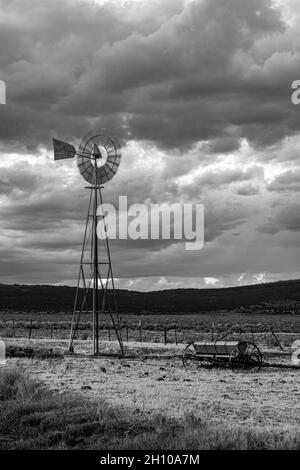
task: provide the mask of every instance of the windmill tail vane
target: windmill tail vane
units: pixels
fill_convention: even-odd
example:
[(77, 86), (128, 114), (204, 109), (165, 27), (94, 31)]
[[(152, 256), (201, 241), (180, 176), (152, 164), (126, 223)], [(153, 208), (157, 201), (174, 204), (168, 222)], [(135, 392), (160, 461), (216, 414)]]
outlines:
[(74, 352), (74, 341), (77, 337), (82, 314), (92, 314), (93, 322), (93, 354), (99, 354), (99, 337), (100, 321), (104, 314), (108, 314), (112, 323), (120, 349), (121, 355), (124, 355), (124, 348), (123, 344), (115, 290), (111, 256), (108, 237), (106, 235), (107, 231), (105, 228), (105, 237), (99, 241), (97, 234), (97, 224), (99, 216), (97, 216), (97, 205), (103, 203), (102, 194), (103, 185), (113, 177), (117, 171), (121, 158), (121, 148), (118, 140), (104, 129), (89, 132), (82, 140), (77, 151), (73, 145), (53, 138), (54, 160), (60, 160), (73, 158), (77, 155), (77, 165), (82, 177), (91, 185), (86, 188), (90, 190), (89, 201), (79, 267), (69, 340), (69, 351)]

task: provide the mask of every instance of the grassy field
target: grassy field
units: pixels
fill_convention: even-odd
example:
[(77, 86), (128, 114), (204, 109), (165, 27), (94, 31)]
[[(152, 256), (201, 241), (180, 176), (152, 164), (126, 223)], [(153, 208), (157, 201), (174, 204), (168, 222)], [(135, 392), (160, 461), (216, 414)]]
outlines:
[[(228, 313), (192, 315), (128, 315), (121, 318), (126, 358), (110, 357), (119, 351), (112, 329), (108, 330), (109, 322), (101, 317), (100, 348), (103, 357), (92, 358), (91, 317), (83, 317), (75, 344), (75, 355), (67, 355), (70, 316), (65, 314), (30, 314), (20, 313), (0, 315), (0, 333), (7, 346), (7, 365), (0, 369), (0, 448), (7, 449), (144, 449), (279, 449), (300, 448), (299, 422), (300, 374), (296, 369), (269, 368), (251, 371), (238, 371), (214, 369), (185, 370), (180, 358), (186, 343), (192, 340), (209, 340), (226, 331), (232, 330), (226, 339), (241, 338), (255, 341), (265, 355), (265, 361), (283, 364), (291, 364), (291, 343), (300, 337), (300, 315), (252, 315)], [(272, 329), (280, 340), (283, 352), (271, 331)], [(168, 344), (163, 344), (166, 327)]]
[(244, 426), (228, 428), (225, 423), (211, 424), (193, 414), (187, 414), (180, 420), (160, 414), (150, 416), (146, 414), (135, 414), (130, 410), (114, 407), (100, 397), (97, 404), (74, 395), (54, 393), (31, 378), (21, 369), (0, 370), (0, 449), (134, 449), (150, 450), (169, 449), (183, 450), (188, 449), (299, 449), (299, 433), (292, 431), (288, 432), (264, 431)]
[[(257, 342), (265, 346), (276, 346), (276, 341), (270, 331), (275, 332), (284, 346), (290, 346), (292, 342), (300, 337), (300, 315), (284, 315), (240, 314), (232, 312), (227, 313), (182, 315), (122, 315), (120, 322), (124, 341), (133, 341), (156, 342), (165, 342), (165, 327), (167, 331), (167, 343), (186, 343), (193, 340), (209, 340), (231, 330), (230, 334), (225, 338), (229, 339), (240, 337), (250, 340), (254, 337)], [(28, 313), (0, 313), (0, 337), (28, 337), (31, 328), (31, 338), (46, 338), (67, 339), (69, 335), (70, 321), (70, 315), (62, 314)], [(92, 323), (90, 315), (83, 315), (78, 335), (79, 339), (90, 339), (92, 335)], [(100, 319), (100, 340), (115, 339), (114, 333), (108, 318), (103, 316)]]

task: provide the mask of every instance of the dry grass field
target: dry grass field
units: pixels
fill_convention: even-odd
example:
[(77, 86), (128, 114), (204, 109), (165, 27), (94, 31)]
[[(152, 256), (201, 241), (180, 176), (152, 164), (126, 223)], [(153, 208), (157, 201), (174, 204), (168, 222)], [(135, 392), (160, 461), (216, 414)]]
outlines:
[[(181, 355), (186, 343), (192, 340), (209, 340), (224, 332), (231, 330), (226, 339), (242, 338), (255, 341), (264, 353), (266, 362), (290, 364), (292, 342), (300, 337), (300, 315), (243, 315), (232, 312), (195, 315), (129, 315), (120, 317), (127, 358), (117, 359), (118, 347), (107, 318), (100, 318), (101, 357), (91, 357), (92, 348), (91, 337), (92, 325), (91, 318), (84, 316), (75, 345), (75, 355), (66, 355), (70, 315), (63, 314), (0, 313), (0, 336), (5, 340), (8, 356), (6, 365), (0, 371), (10, 374), (8, 390), (12, 390), (11, 381), (17, 382), (15, 398), (1, 398), (1, 375), (0, 380), (0, 413), (3, 424), (0, 433), (0, 448), (139, 448), (143, 449), (240, 448), (299, 448), (300, 441), (300, 369), (263, 368), (259, 371), (232, 371), (228, 369), (211, 369), (185, 370), (182, 364)], [(35, 394), (34, 389), (44, 390), (41, 396)], [(282, 350), (271, 331), (275, 333), (281, 344)], [(168, 344), (164, 344), (166, 328)]]
[[(75, 355), (64, 354), (67, 348), (67, 341), (56, 339), (41, 339), (11, 338), (6, 340), (9, 356), (5, 370), (23, 370), (32, 380), (37, 382), (53, 396), (60, 397), (70, 396), (77, 404), (70, 413), (78, 416), (78, 398), (82, 405), (82, 410), (93, 412), (92, 416), (101, 415), (103, 421), (107, 413), (115, 416), (115, 427), (121, 426), (118, 441), (108, 439), (109, 431), (100, 432), (102, 437), (95, 441), (77, 429), (76, 439), (70, 443), (65, 436), (53, 441), (45, 440), (42, 444), (37, 442), (33, 446), (51, 448), (57, 446), (63, 448), (83, 447), (94, 448), (141, 448), (150, 449), (169, 448), (300, 448), (300, 370), (272, 368), (249, 371), (235, 371), (218, 369), (187, 371), (183, 368), (180, 356), (184, 347), (183, 343), (166, 345), (158, 343), (125, 342), (127, 358), (121, 359), (111, 356), (119, 351), (114, 341), (101, 341), (101, 352), (110, 356), (90, 357), (92, 346), (89, 339), (76, 341)], [(290, 351), (287, 345), (283, 353), (277, 346), (261, 345), (268, 362), (290, 363)], [(29, 443), (18, 436), (18, 447), (25, 448)], [(84, 415), (78, 420), (85, 423), (95, 419)], [(143, 432), (138, 431), (139, 439), (133, 430), (141, 425)], [(12, 445), (6, 436), (3, 446)], [(90, 434), (97, 436), (98, 429)], [(210, 441), (207, 436), (215, 436)], [(173, 431), (166, 432), (170, 426)], [(103, 436), (107, 435), (106, 442)]]
[[(179, 343), (186, 343), (192, 340), (211, 340), (213, 331), (215, 338), (219, 335), (230, 330), (233, 332), (227, 336), (227, 340), (243, 336), (241, 337), (251, 340), (254, 333), (256, 342), (265, 347), (271, 347), (277, 344), (271, 334), (272, 329), (281, 341), (283, 346), (289, 347), (294, 340), (300, 338), (300, 315), (246, 314), (241, 314), (233, 312), (174, 315), (122, 315), (120, 319), (124, 341), (139, 341), (142, 336), (142, 342), (164, 342), (164, 329), (167, 328), (167, 343), (175, 343), (176, 338)], [(29, 337), (29, 331), (31, 327), (31, 339), (38, 338), (67, 339), (69, 334), (70, 322), (71, 315), (63, 313), (58, 314), (36, 313), (14, 313), (0, 312), (0, 337)], [(90, 315), (83, 315), (78, 336), (82, 339), (91, 338), (92, 330), (92, 320)], [(114, 334), (107, 316), (102, 316), (100, 320), (100, 338), (105, 341), (110, 338), (114, 341)]]

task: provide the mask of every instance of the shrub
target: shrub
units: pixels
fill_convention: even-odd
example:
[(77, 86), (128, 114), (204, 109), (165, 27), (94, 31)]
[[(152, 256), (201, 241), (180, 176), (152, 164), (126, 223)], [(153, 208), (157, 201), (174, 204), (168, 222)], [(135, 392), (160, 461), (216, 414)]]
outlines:
[(20, 369), (13, 370), (6, 370), (0, 371), (0, 401), (14, 400), (21, 401), (31, 400), (40, 393), (41, 388), (39, 384), (31, 379)]
[(12, 328), (6, 328), (0, 332), (0, 337), (7, 338), (12, 338), (14, 337), (14, 333)]

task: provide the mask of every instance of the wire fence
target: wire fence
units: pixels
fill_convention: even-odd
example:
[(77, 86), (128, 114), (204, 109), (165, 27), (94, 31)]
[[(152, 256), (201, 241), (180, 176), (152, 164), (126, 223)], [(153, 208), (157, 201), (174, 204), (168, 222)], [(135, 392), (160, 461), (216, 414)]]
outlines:
[[(0, 337), (5, 338), (27, 338), (28, 340), (37, 339), (68, 339), (70, 332), (70, 322), (40, 322), (32, 321), (28, 322), (12, 320), (2, 321), (0, 323)], [(132, 341), (139, 342), (160, 342), (166, 344), (178, 344), (179, 339), (182, 335), (178, 330), (177, 326), (169, 327), (163, 327), (158, 330), (151, 330), (144, 328), (142, 324), (137, 327), (128, 325), (121, 326), (121, 332), (123, 341), (128, 342)], [(82, 322), (77, 327), (75, 339), (87, 340), (92, 339), (93, 330), (91, 322)], [(116, 335), (113, 326), (107, 325), (99, 325), (99, 340), (116, 341)]]
[[(249, 331), (241, 332), (233, 328), (225, 329), (226, 328), (218, 329), (213, 321), (210, 326), (203, 329), (197, 329), (187, 325), (173, 323), (166, 326), (161, 324), (149, 326), (141, 321), (129, 324), (126, 320), (121, 323), (121, 334), (124, 342), (156, 343), (165, 344), (184, 344), (194, 341), (211, 341), (230, 340), (239, 338), (256, 343), (262, 343), (272, 348), (279, 348), (282, 350), (300, 336), (297, 332), (289, 333), (280, 331), (276, 333), (271, 327), (263, 331), (256, 331), (251, 327)], [(64, 320), (55, 321), (45, 320), (24, 320), (11, 318), (7, 320), (0, 318), (0, 338), (19, 338), (30, 340), (39, 339), (68, 340), (70, 333), (70, 321)], [(79, 323), (76, 333), (75, 339), (82, 340), (92, 341), (93, 337), (93, 323), (90, 321), (83, 321)], [(99, 341), (117, 341), (116, 334), (112, 325), (107, 322), (100, 322), (99, 327)]]

